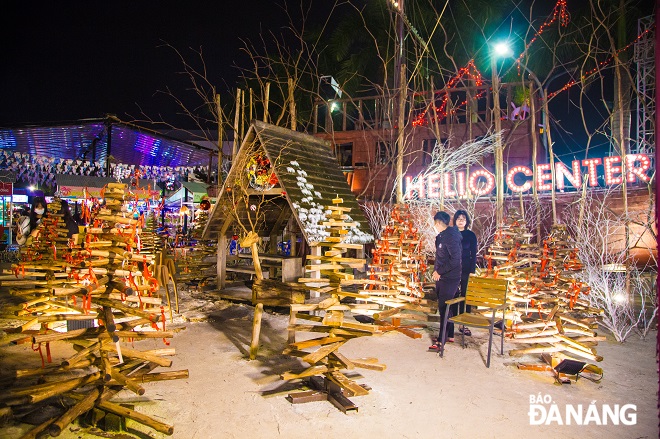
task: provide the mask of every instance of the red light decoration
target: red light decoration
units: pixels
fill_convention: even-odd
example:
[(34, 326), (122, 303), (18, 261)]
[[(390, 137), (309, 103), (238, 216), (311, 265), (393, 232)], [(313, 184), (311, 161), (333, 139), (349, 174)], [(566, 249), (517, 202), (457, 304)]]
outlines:
[[(438, 122), (445, 118), (448, 113), (446, 109), (449, 98), (448, 90), (452, 89), (459, 81), (465, 77), (475, 82), (476, 86), (482, 86), (484, 81), (482, 76), (474, 64), (474, 60), (470, 60), (467, 65), (459, 70), (456, 76), (449, 80), (443, 89), (435, 92), (436, 96), (442, 94), (441, 102), (439, 106), (435, 106), (433, 102), (429, 105), (434, 105), (436, 118)], [(431, 108), (430, 106), (425, 109), (412, 120), (412, 126), (421, 126), (428, 123), (427, 116)], [(467, 105), (467, 99), (457, 105), (450, 111), (453, 115), (457, 109)], [(477, 99), (483, 95), (486, 91), (482, 91), (473, 98)], [(435, 95), (433, 99), (435, 102)]]
[(534, 36), (529, 42), (517, 60), (518, 73), (520, 74), (520, 63), (529, 48), (548, 27), (558, 20), (559, 20), (561, 26), (566, 27), (570, 19), (567, 9), (567, 0), (558, 0), (553, 9), (553, 13), (540, 27)]
[(616, 55), (598, 63), (597, 66), (590, 70), (583, 73), (579, 80), (571, 80), (565, 85), (561, 88), (554, 92), (548, 94), (548, 99), (580, 83), (587, 78), (592, 75), (598, 72), (602, 68), (612, 62), (615, 58), (615, 56), (631, 47), (637, 42), (643, 38), (646, 34), (653, 29), (647, 29), (640, 34), (630, 43), (624, 47), (616, 51)]

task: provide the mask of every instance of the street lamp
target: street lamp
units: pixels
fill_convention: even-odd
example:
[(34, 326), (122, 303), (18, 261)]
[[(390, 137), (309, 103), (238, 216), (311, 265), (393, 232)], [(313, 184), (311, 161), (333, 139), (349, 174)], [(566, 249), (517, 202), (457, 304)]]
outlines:
[[(551, 171), (551, 196), (553, 223), (557, 223), (556, 213), (555, 190), (555, 175), (554, 158), (549, 126), (548, 96), (547, 91), (538, 78), (525, 64), (518, 63), (529, 75), (536, 84), (541, 95), (542, 109), (542, 124), (544, 129), (543, 142), (546, 147), (548, 152)], [(491, 56), (491, 63), (494, 100), (494, 112), (496, 112), (495, 129), (498, 134), (501, 130), (501, 124), (499, 100), (499, 78), (497, 74), (497, 70), (496, 61), (497, 57), (505, 58), (509, 58), (513, 56), (513, 52), (507, 42), (499, 42), (494, 44)], [(496, 140), (495, 157), (496, 173), (500, 173), (497, 177), (497, 223), (500, 224), (502, 218), (503, 206), (503, 161), (502, 152), (501, 135), (497, 134)], [(499, 151), (499, 168), (498, 165), (498, 149)]]
[(501, 130), (501, 113), (499, 97), (499, 91), (500, 87), (496, 61), (498, 55), (502, 55), (510, 51), (505, 43), (500, 42), (493, 45), (493, 49), (491, 55), (491, 69), (493, 102), (493, 119), (495, 130), (495, 149), (494, 147), (495, 161), (496, 191), (496, 225), (499, 230), (503, 225), (503, 196), (504, 180), (503, 173), (503, 148)]

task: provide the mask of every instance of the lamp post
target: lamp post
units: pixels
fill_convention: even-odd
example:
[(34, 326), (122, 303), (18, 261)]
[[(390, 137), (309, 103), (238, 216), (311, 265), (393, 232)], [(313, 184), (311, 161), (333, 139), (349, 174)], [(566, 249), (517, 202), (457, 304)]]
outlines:
[(498, 229), (502, 227), (503, 223), (504, 183), (503, 158), (503, 148), (501, 130), (501, 112), (499, 98), (499, 91), (500, 87), (497, 69), (497, 56), (505, 56), (510, 50), (505, 43), (498, 43), (493, 46), (493, 50), (491, 54), (491, 69), (493, 97), (493, 118), (495, 133), (495, 166), (496, 188), (496, 225)]
[[(491, 55), (491, 61), (493, 92), (495, 98), (493, 109), (497, 116), (495, 120), (496, 139), (495, 158), (497, 189), (497, 222), (500, 226), (501, 217), (503, 210), (503, 160), (502, 154), (503, 146), (501, 142), (501, 124), (499, 100), (499, 78), (497, 74), (497, 68), (496, 61), (497, 57), (508, 58), (514, 54), (506, 42), (501, 42), (493, 45), (493, 49)], [(543, 140), (548, 149), (551, 175), (551, 199), (553, 224), (557, 224), (555, 184), (556, 178), (553, 149), (549, 126), (549, 117), (547, 88), (544, 87), (536, 75), (525, 65), (519, 64), (529, 75), (535, 82), (541, 94), (542, 108), (542, 122), (544, 129), (544, 133)], [(499, 162), (499, 170), (498, 167), (498, 150), (500, 151)]]

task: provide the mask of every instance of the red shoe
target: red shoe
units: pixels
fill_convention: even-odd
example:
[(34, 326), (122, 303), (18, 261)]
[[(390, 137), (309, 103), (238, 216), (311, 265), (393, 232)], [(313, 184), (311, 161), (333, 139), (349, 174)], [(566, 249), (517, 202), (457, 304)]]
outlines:
[(431, 351), (438, 351), (439, 347), (440, 346), (436, 343), (435, 343), (430, 346), (429, 346), (428, 350)]

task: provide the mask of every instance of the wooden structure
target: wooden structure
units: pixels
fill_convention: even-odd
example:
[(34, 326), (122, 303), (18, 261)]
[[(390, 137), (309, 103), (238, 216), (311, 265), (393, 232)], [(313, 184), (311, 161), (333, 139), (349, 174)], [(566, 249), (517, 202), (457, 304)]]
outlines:
[[(357, 322), (349, 319), (344, 313), (362, 309), (380, 308), (378, 304), (362, 303), (343, 304), (339, 301), (344, 298), (366, 299), (370, 298), (344, 289), (361, 284), (361, 280), (356, 280), (352, 272), (353, 267), (361, 267), (366, 263), (364, 259), (345, 257), (344, 253), (361, 245), (346, 242), (350, 228), (356, 225), (349, 217), (350, 208), (342, 206), (343, 202), (342, 198), (334, 198), (332, 206), (326, 206), (330, 217), (320, 224), (328, 230), (328, 236), (316, 246), (320, 249), (326, 249), (321, 256), (310, 256), (312, 263), (306, 266), (306, 271), (316, 276), (311, 278), (300, 278), (299, 282), (317, 291), (330, 294), (329, 298), (314, 304), (291, 304), (289, 332), (289, 345), (282, 353), (299, 357), (311, 366), (300, 372), (287, 372), (281, 376), (286, 380), (308, 378), (309, 383), (315, 390), (290, 394), (287, 398), (293, 403), (298, 403), (322, 400), (328, 400), (345, 413), (358, 408), (347, 397), (364, 395), (368, 393), (369, 387), (358, 384), (344, 375), (343, 370), (358, 367), (384, 370), (385, 365), (379, 365), (375, 359), (367, 361), (350, 360), (338, 352), (339, 348), (350, 339), (361, 336), (367, 336), (382, 332), (377, 325)], [(296, 331), (315, 334), (322, 333), (322, 336), (297, 342)], [(304, 320), (305, 324), (298, 324), (298, 320)], [(304, 349), (315, 349), (312, 353)]]
[[(218, 239), (218, 287), (223, 289), (228, 270), (239, 270), (255, 274), (255, 264), (239, 265), (240, 255), (230, 255), (227, 249), (230, 235), (246, 236), (250, 232), (254, 232), (263, 240), (270, 243), (259, 251), (265, 254), (259, 256), (277, 267), (281, 273), (280, 277), (285, 281), (297, 279), (302, 273), (302, 259), (296, 258), (297, 248), (290, 249), (295, 261), (285, 264), (281, 262), (287, 259), (276, 253), (277, 241), (287, 227), (290, 235), (282, 238), (290, 238), (293, 248), (299, 234), (310, 246), (324, 240), (326, 232), (322, 222), (328, 220), (328, 214), (324, 206), (334, 197), (343, 198), (346, 205), (352, 209), (351, 220), (354, 224), (347, 232), (347, 242), (359, 244), (369, 243), (373, 240), (368, 224), (347, 184), (328, 143), (315, 137), (254, 120), (250, 126), (216, 202), (203, 233), (203, 239)], [(228, 262), (236, 263), (235, 269)]]
[[(158, 366), (171, 367), (172, 360), (164, 357), (176, 353), (171, 347), (144, 352), (121, 342), (148, 339), (165, 339), (173, 337), (173, 332), (165, 331), (165, 308), (159, 295), (159, 284), (155, 276), (155, 255), (151, 252), (141, 252), (139, 248), (142, 220), (125, 216), (122, 211), (125, 201), (132, 199), (129, 188), (124, 183), (110, 183), (104, 190), (105, 206), (94, 206), (90, 226), (84, 228), (76, 238), (68, 238), (57, 200), (49, 205), (49, 213), (34, 232), (32, 244), (22, 250), (22, 261), (0, 276), (0, 285), (20, 300), (20, 305), (8, 311), (25, 322), (9, 331), (13, 344), (31, 343), (41, 355), (43, 367), (14, 370), (14, 378), (0, 395), (0, 404), (20, 413), (41, 409), (54, 396), (67, 396), (71, 402), (63, 415), (53, 415), (23, 437), (35, 437), (45, 429), (55, 436), (80, 415), (96, 407), (107, 413), (130, 418), (165, 434), (173, 434), (172, 426), (109, 401), (118, 391), (127, 389), (139, 395), (146, 393), (142, 383), (157, 380), (188, 378), (188, 371), (149, 373)], [(71, 343), (76, 353), (55, 363), (58, 347), (63, 342)], [(79, 329), (61, 331), (70, 322), (90, 322), (98, 321), (100, 326), (85, 325)]]
[[(575, 274), (583, 267), (577, 256), (577, 250), (565, 227), (561, 225), (553, 226), (551, 234), (543, 242), (542, 246), (528, 243), (529, 234), (522, 216), (512, 209), (502, 228), (497, 231), (495, 242), (491, 247), (486, 258), (489, 264), (486, 276), (509, 279), (508, 307), (505, 311), (497, 313), (499, 319), (504, 319), (510, 342), (520, 346), (509, 351), (510, 356), (521, 356), (527, 354), (549, 354), (553, 357), (574, 360), (571, 356), (599, 363), (603, 358), (597, 354), (595, 347), (603, 339), (594, 330), (597, 326), (597, 319), (604, 311), (590, 307), (582, 295), (589, 294), (589, 286), (579, 281)], [(593, 366), (594, 371), (600, 368)], [(531, 367), (528, 363), (525, 368)]]
[[(446, 328), (448, 320), (454, 323), (470, 327), (489, 328), (489, 336), (486, 367), (490, 366), (491, 351), (494, 328), (497, 321), (497, 311), (505, 312), (508, 283), (507, 279), (496, 279), (482, 278), (471, 275), (467, 287), (466, 296), (448, 300), (443, 322), (443, 329), (442, 334), (446, 336)], [(468, 306), (475, 306), (476, 312), (464, 312), (448, 319), (449, 306), (463, 301)], [(503, 354), (504, 331), (500, 331), (501, 354)], [(444, 355), (445, 338), (441, 341), (440, 356)], [(465, 334), (461, 333), (463, 347), (465, 348)]]

